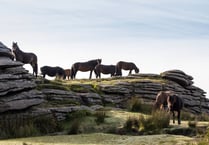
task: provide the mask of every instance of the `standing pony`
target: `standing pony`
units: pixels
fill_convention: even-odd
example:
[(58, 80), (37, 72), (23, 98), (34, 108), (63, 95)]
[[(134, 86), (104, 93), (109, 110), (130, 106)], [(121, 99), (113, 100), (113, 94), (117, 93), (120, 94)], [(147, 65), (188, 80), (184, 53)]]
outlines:
[(17, 61), (19, 61), (25, 64), (30, 64), (32, 66), (33, 70), (33, 74), (34, 76), (34, 73), (37, 78), (38, 70), (37, 56), (33, 53), (24, 52), (21, 50), (20, 49), (17, 44), (17, 42), (15, 43), (14, 41), (12, 47), (13, 48), (13, 52), (15, 55), (16, 62)]
[(95, 67), (94, 71), (96, 75), (96, 78), (99, 78), (97, 77), (101, 78), (101, 73), (106, 74), (110, 74), (111, 76), (111, 77), (115, 75), (116, 66), (114, 65), (105, 65), (99, 64)]
[(69, 81), (71, 75), (71, 71), (72, 70), (68, 69), (63, 70), (65, 71), (65, 74)]
[(92, 72), (97, 64), (101, 64), (102, 59), (93, 59), (95, 60), (90, 60), (86, 62), (77, 62), (72, 65), (71, 70), (71, 79), (75, 79), (76, 75), (78, 71), (87, 72), (85, 71), (90, 71), (90, 75), (89, 78), (90, 80), (92, 76)]
[(48, 66), (44, 66), (40, 68), (41, 72), (43, 76), (44, 79), (46, 75), (51, 76), (49, 77), (54, 77), (54, 76), (58, 78), (58, 79), (62, 79), (60, 78), (65, 79), (66, 79), (66, 77), (65, 70), (62, 68), (57, 66), (55, 67)]
[(132, 72), (132, 70), (135, 70), (135, 73), (139, 73), (139, 70), (137, 66), (132, 62), (119, 61), (116, 65), (116, 76), (122, 76), (122, 69), (125, 70), (129, 70), (129, 76)]
[(168, 96), (167, 100), (169, 113), (170, 112), (174, 113), (173, 114), (173, 123), (175, 123), (175, 113), (174, 111), (178, 112), (177, 113), (178, 120), (178, 124), (181, 124), (180, 115), (182, 107), (183, 109), (184, 104), (182, 98), (181, 98), (175, 94), (176, 95)]

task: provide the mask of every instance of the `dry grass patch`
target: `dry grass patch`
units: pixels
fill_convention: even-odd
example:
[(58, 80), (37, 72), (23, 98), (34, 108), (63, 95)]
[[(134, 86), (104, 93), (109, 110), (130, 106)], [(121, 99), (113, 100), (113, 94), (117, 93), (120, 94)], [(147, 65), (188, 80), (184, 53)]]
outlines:
[(16, 139), (10, 140), (6, 140), (0, 141), (0, 145), (23, 145), (23, 143), (27, 144), (28, 145), (79, 145), (83, 144), (94, 145), (125, 145), (129, 144), (134, 145), (153, 145), (153, 144), (157, 145), (161, 144), (162, 145), (172, 145), (174, 144), (183, 145), (194, 142), (195, 141), (191, 138), (183, 136), (170, 135), (166, 135), (138, 136), (116, 135), (100, 133), (94, 133), (92, 134), (71, 135), (53, 136), (38, 137), (28, 138)]

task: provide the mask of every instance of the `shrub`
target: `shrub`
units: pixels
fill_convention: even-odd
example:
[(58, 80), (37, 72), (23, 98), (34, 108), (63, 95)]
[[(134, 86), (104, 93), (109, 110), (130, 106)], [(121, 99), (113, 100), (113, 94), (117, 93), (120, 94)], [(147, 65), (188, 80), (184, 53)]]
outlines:
[(189, 112), (183, 111), (181, 111), (181, 119), (184, 120), (195, 120), (196, 116), (195, 118), (195, 115)]
[(209, 115), (205, 113), (201, 113), (201, 114), (197, 116), (197, 120), (200, 121), (209, 121)]
[(62, 128), (54, 116), (49, 115), (47, 116), (42, 116), (34, 119), (33, 122), (34, 126), (38, 129), (41, 134), (46, 134), (56, 132), (62, 130)]
[(196, 128), (197, 124), (197, 121), (188, 121), (188, 126), (192, 128)]
[(68, 132), (69, 136), (71, 134), (78, 134), (79, 132), (79, 131), (81, 124), (81, 120), (79, 119), (74, 119), (72, 122), (71, 126)]
[(2, 115), (0, 119), (0, 138), (10, 138), (25, 137), (38, 135), (39, 133), (38, 131), (34, 126), (31, 118), (25, 118), (24, 116), (20, 115)]
[(92, 113), (86, 110), (79, 110), (77, 111), (68, 113), (66, 116), (66, 120), (70, 120), (69, 121), (76, 119), (81, 119), (91, 114)]
[(208, 145), (209, 143), (209, 129), (207, 129), (207, 131), (204, 137), (198, 144), (199, 145)]
[(128, 108), (129, 110), (134, 112), (138, 112), (142, 110), (142, 104), (141, 100), (137, 99), (139, 98), (133, 97), (128, 101)]
[(70, 124), (70, 125), (69, 129), (68, 134), (77, 134), (81, 132), (80, 128), (81, 126), (81, 124), (84, 120), (84, 118), (91, 115), (91, 112), (86, 110), (77, 110), (79, 111), (72, 112), (67, 114), (66, 119), (66, 121), (71, 121), (69, 122)]
[(96, 123), (99, 124), (104, 123), (106, 115), (106, 112), (104, 111), (97, 111), (95, 114), (96, 119), (95, 120)]
[(129, 117), (126, 122), (125, 121), (124, 128), (125, 128), (127, 132), (132, 132), (137, 130), (138, 131), (144, 132), (149, 131), (160, 130), (169, 126), (170, 118), (169, 114), (163, 111), (158, 111), (149, 116), (145, 117), (144, 115), (139, 115), (139, 117), (138, 118), (134, 117)]
[(169, 126), (170, 118), (170, 114), (168, 112), (162, 111), (155, 111), (157, 112), (153, 112), (151, 118), (152, 119), (154, 124), (155, 124), (157, 129), (160, 129), (165, 128)]
[(126, 121), (124, 125), (125, 130), (128, 132), (138, 131), (139, 129), (139, 119), (138, 119), (135, 117), (129, 117)]
[(151, 114), (152, 110), (152, 105), (146, 104), (141, 100), (135, 97), (132, 97), (128, 102), (128, 110), (132, 111), (133, 112), (139, 112), (147, 114)]

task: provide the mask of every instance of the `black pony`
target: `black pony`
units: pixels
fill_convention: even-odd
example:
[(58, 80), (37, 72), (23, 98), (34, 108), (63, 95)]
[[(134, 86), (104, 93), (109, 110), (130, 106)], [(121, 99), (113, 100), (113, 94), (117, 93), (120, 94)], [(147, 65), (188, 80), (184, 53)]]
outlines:
[(72, 65), (71, 70), (71, 79), (75, 79), (77, 71), (81, 71), (83, 72), (90, 71), (90, 75), (89, 78), (90, 80), (92, 76), (92, 72), (97, 64), (100, 64), (102, 60), (100, 59), (93, 59), (95, 60), (91, 60), (86, 62), (77, 62)]
[(41, 72), (43, 76), (44, 79), (46, 74), (47, 75), (51, 77), (54, 77), (55, 76), (59, 78), (60, 80), (60, 78), (65, 79), (66, 79), (66, 77), (65, 70), (62, 68), (57, 66), (55, 67), (48, 66), (44, 66), (40, 68)]
[(101, 78), (101, 73), (106, 74), (110, 74), (111, 76), (111, 77), (115, 75), (116, 67), (115, 65), (105, 65), (99, 64), (95, 67), (94, 71), (96, 75), (96, 78), (99, 78), (97, 77)]
[(129, 76), (132, 72), (132, 70), (135, 70), (135, 73), (138, 73), (139, 71), (138, 67), (132, 62), (119, 61), (116, 65), (116, 76), (122, 76), (122, 69), (125, 70), (129, 70)]
[(17, 42), (15, 43), (14, 41), (12, 47), (13, 48), (13, 52), (15, 55), (16, 62), (17, 61), (19, 61), (25, 64), (30, 64), (32, 66), (33, 70), (33, 74), (34, 76), (34, 73), (37, 78), (38, 70), (38, 65), (37, 60), (38, 62), (37, 57), (34, 53), (23, 52), (22, 49), (21, 51), (17, 44)]
[(169, 95), (167, 99), (168, 108), (169, 112), (172, 112), (173, 114), (173, 123), (175, 123), (175, 112), (173, 111), (177, 111), (178, 115), (177, 113), (178, 120), (178, 124), (181, 124), (180, 116), (181, 110), (183, 107), (184, 106), (183, 99), (175, 94), (173, 95)]

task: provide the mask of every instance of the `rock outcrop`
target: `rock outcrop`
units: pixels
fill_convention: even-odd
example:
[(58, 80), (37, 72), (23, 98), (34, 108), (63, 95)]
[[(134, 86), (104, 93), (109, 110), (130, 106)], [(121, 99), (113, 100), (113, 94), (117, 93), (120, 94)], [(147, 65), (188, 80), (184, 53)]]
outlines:
[(193, 85), (193, 78), (180, 70), (174, 70), (166, 71), (160, 74), (138, 74), (125, 77), (111, 78), (104, 81), (100, 80), (90, 84), (80, 83), (71, 84), (66, 86), (60, 83), (54, 85), (47, 81), (41, 78), (36, 79), (23, 68), (23, 64), (13, 60), (13, 56), (10, 49), (1, 43), (0, 44), (0, 114), (19, 113), (36, 116), (46, 114), (52, 114), (56, 116), (59, 121), (65, 119), (67, 113), (79, 110), (90, 110), (90, 111), (102, 108), (105, 106), (109, 106), (121, 108), (126, 107), (128, 100), (134, 97), (141, 99), (146, 103), (153, 104), (157, 93), (163, 89), (174, 91), (182, 97), (184, 101), (184, 105), (186, 110), (196, 114), (203, 112), (209, 114), (209, 101), (205, 96), (206, 92), (199, 88)]
[(17, 111), (26, 109), (39, 104), (43, 103), (44, 99), (42, 92), (38, 91), (36, 88), (36, 84), (34, 79), (32, 75), (30, 75), (22, 66), (24, 65), (20, 62), (15, 61), (11, 60), (14, 58), (12, 53), (11, 50), (4, 45), (0, 42), (0, 113), (2, 113), (10, 111)]

